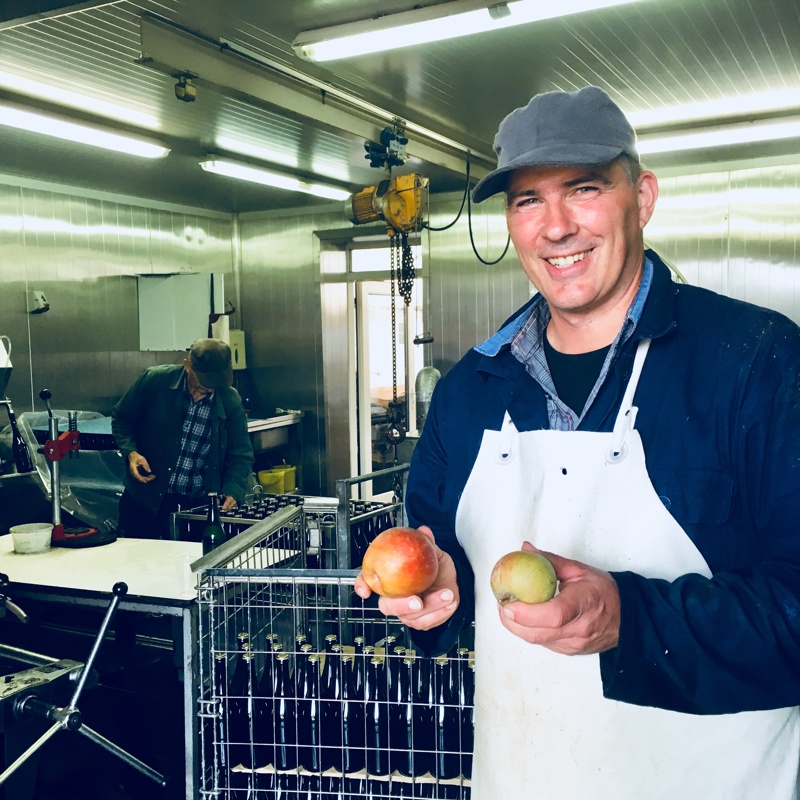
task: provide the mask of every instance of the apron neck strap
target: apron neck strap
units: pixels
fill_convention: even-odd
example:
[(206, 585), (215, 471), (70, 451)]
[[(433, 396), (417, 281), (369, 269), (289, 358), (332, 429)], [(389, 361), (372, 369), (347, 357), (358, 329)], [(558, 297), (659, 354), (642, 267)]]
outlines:
[(626, 454), (626, 444), (630, 431), (633, 430), (638, 409), (633, 405), (633, 400), (651, 340), (644, 339), (639, 342), (636, 352), (633, 367), (614, 426), (611, 447), (607, 455), (607, 460), (612, 463), (622, 460)]

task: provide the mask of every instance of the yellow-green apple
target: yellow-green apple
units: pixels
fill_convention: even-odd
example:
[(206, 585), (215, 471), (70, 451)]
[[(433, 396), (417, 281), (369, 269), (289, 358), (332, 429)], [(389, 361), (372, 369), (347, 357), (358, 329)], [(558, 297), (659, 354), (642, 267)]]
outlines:
[(554, 596), (557, 584), (556, 574), (550, 561), (539, 553), (519, 550), (509, 553), (500, 558), (493, 568), (490, 577), (491, 588), (496, 598), (502, 605), (519, 600), (529, 604), (545, 602)]

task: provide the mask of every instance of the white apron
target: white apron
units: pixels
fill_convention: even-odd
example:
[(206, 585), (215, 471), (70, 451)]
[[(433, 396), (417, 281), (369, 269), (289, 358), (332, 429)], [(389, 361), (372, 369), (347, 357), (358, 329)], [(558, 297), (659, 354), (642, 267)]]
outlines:
[(650, 340), (642, 341), (613, 433), (540, 431), (518, 433), (507, 413), (501, 432), (485, 430), (481, 448), (457, 510), (457, 535), (474, 568), (476, 585), (476, 724), (472, 800), (515, 800), (558, 797), (579, 800), (788, 800), (796, 797), (800, 740), (797, 708), (716, 716), (695, 716), (603, 699), (598, 655), (568, 657), (522, 641), (501, 626), (489, 579), (491, 568), (503, 554), (520, 548), (523, 541), (606, 570), (633, 571), (644, 576), (672, 580), (686, 573), (712, 574), (703, 557), (658, 498), (648, 477), (641, 439), (634, 427), (636, 409), (631, 404)]

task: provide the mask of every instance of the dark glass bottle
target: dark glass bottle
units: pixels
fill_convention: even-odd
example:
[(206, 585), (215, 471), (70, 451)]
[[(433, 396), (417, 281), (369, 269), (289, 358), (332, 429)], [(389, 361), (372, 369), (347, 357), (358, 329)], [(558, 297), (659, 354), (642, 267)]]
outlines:
[(265, 657), (261, 677), (259, 683), (260, 695), (267, 697), (274, 697), (274, 689), (275, 673), (274, 666), (278, 636), (276, 633), (268, 633), (265, 637)]
[(289, 654), (284, 652), (278, 652), (275, 666), (276, 670), (275, 679), (275, 696), (273, 704), (275, 755), (274, 767), (279, 770), (288, 770), (295, 769), (298, 763), (297, 748), (297, 710), (294, 685), (290, 673)]
[(218, 652), (214, 654), (213, 673), (213, 701), (214, 719), (211, 746), (207, 751), (208, 755), (208, 766), (215, 765), (217, 773), (223, 781), (227, 779), (227, 760), (228, 752), (226, 699), (228, 695), (227, 666), (227, 655), (223, 652)]
[(253, 736), (253, 689), (257, 684), (255, 672), (254, 654), (247, 649), (239, 655), (229, 686), (228, 711), (228, 729), (230, 740), (230, 767), (240, 764), (248, 768), (253, 766), (252, 750)]
[(294, 683), (296, 692), (296, 696), (298, 699), (304, 696), (305, 686), (307, 680), (308, 664), (312, 649), (311, 644), (302, 643), (295, 655)]
[(218, 501), (218, 494), (212, 491), (208, 496), (208, 507), (206, 524), (202, 536), (202, 542), (203, 554), (207, 554), (217, 547), (225, 542), (226, 538), (221, 522)]
[(390, 727), (389, 731), (392, 769), (405, 776), (411, 777), (415, 775), (415, 763), (413, 747), (414, 709), (412, 693), (414, 660), (410, 657), (403, 659), (397, 672), (397, 676), (389, 698), (389, 713)]
[(436, 708), (436, 776), (440, 779), (449, 779), (458, 777), (460, 773), (459, 743), (461, 719), (457, 704), (458, 698), (452, 683), (452, 672), (449, 665), (449, 658), (441, 657), (435, 660)]
[(364, 706), (363, 701), (358, 699), (355, 694), (353, 656), (342, 656), (341, 701), (342, 748), (343, 772), (347, 774), (355, 773), (365, 768), (366, 758), (364, 736)]
[(34, 467), (32, 456), (29, 447), (22, 436), (17, 424), (16, 416), (9, 403), (7, 410), (12, 436), (12, 452), (16, 469), (18, 473), (25, 473), (33, 471)]
[(364, 711), (365, 715), (365, 730), (366, 766), (368, 774), (379, 776), (388, 775), (390, 770), (389, 757), (387, 698), (386, 693), (386, 681), (383, 659), (374, 656), (370, 662), (366, 674)]
[(462, 683), (462, 689), (460, 693), (461, 746), (462, 755), (461, 760), (461, 774), (466, 778), (471, 778), (472, 770), (472, 761), (474, 746), (474, 672), (475, 666), (474, 661), (468, 660), (465, 672), (465, 679)]
[(320, 688), (320, 656), (316, 654), (310, 654), (306, 662), (302, 684), (298, 690), (298, 741), (299, 749), (298, 758), (301, 765), (308, 771), (314, 773), (321, 773), (321, 727)]
[(426, 658), (417, 658), (414, 663), (413, 704), (414, 721), (413, 732), (413, 737), (415, 756), (415, 771), (418, 776), (427, 773), (435, 774), (436, 728), (436, 696), (430, 667), (432, 662)]
[(343, 766), (342, 749), (342, 710), (341, 706), (342, 694), (341, 686), (342, 680), (342, 668), (341, 645), (334, 643), (325, 655), (325, 661), (323, 666), (320, 693), (322, 704), (322, 761), (323, 771), (332, 768), (341, 771)]
[(365, 638), (357, 635), (354, 639), (354, 651), (351, 658), (351, 691), (353, 699), (363, 703), (364, 697), (364, 682), (366, 667), (369, 659), (372, 655), (367, 656), (365, 652)]

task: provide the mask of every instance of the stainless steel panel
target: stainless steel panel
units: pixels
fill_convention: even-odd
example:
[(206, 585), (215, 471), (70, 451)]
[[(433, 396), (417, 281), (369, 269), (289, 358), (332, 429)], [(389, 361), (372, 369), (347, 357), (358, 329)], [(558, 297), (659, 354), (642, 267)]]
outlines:
[(800, 166), (790, 164), (690, 175), (671, 176), (660, 180), (661, 193), (653, 219), (646, 230), (647, 239), (676, 265), (690, 282), (736, 298), (777, 310), (800, 324)]
[[(184, 270), (232, 273), (230, 217), (206, 216), (199, 212), (137, 206), (124, 198), (91, 197), (10, 181), (0, 183), (0, 277), (4, 289), (0, 294), (0, 331), (12, 338), (14, 371), (7, 392), (18, 412), (43, 408), (37, 393), (44, 387), (52, 390), (54, 407), (92, 410), (106, 413), (144, 368), (153, 364), (179, 362), (181, 353), (140, 353), (138, 347), (136, 273)], [(29, 291), (43, 290), (52, 307), (44, 314), (27, 314)]]

